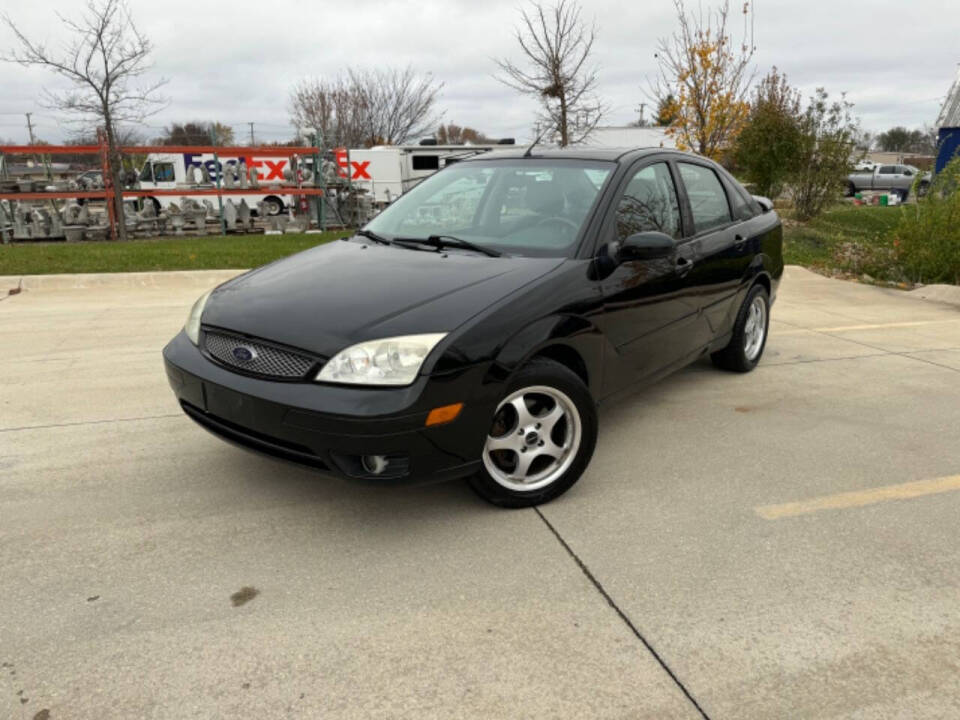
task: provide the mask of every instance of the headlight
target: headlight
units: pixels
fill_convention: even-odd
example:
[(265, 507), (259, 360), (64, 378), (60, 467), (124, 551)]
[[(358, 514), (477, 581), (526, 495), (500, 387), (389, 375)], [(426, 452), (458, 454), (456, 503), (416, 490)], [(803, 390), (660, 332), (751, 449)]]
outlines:
[(188, 337), (195, 345), (199, 345), (199, 337), (201, 318), (204, 308), (212, 292), (212, 289), (200, 297), (193, 305), (184, 328)]
[(378, 385), (408, 385), (414, 381), (425, 359), (432, 349), (445, 337), (446, 333), (435, 333), (395, 337), (361, 343), (350, 347), (338, 353), (325, 364), (316, 377), (316, 381), (349, 384)]

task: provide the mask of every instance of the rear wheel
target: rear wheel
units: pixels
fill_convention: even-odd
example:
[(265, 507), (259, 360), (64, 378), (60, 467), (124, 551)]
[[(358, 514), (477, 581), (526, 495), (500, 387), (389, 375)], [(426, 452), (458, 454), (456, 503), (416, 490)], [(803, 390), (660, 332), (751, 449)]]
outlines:
[(496, 408), (483, 449), (482, 468), (470, 481), (474, 490), (487, 501), (505, 507), (528, 507), (551, 500), (569, 489), (580, 477), (592, 457), (597, 435), (597, 421), (595, 403), (583, 382), (569, 369), (551, 360), (537, 358), (519, 371), (508, 385), (506, 394)]
[(845, 197), (853, 197), (857, 191), (856, 187), (853, 182), (848, 182), (845, 193)]
[(763, 285), (753, 285), (741, 307), (734, 325), (733, 335), (728, 345), (723, 349), (712, 354), (711, 359), (716, 367), (737, 372), (750, 372), (758, 363), (765, 347), (769, 322), (769, 296)]

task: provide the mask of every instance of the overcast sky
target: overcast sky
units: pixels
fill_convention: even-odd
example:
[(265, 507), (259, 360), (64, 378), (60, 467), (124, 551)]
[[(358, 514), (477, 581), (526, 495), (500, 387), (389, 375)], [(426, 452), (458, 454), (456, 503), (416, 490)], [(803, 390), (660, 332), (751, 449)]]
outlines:
[[(259, 141), (290, 138), (287, 103), (290, 88), (300, 77), (333, 75), (347, 67), (388, 67), (407, 64), (444, 82), (440, 105), (445, 120), (476, 127), (490, 136), (528, 138), (535, 106), (495, 80), (493, 57), (519, 57), (512, 33), (523, 0), (296, 0), (215, 2), (211, 0), (129, 0), (135, 20), (155, 45), (153, 76), (167, 78), (168, 108), (148, 120), (147, 137), (155, 137), (168, 121), (215, 120), (233, 126), (239, 140), (246, 138), (252, 120)], [(879, 131), (894, 125), (917, 127), (934, 121), (960, 63), (960, 11), (957, 0), (876, 0), (867, 3), (844, 0), (755, 0), (756, 69), (761, 75), (776, 64), (805, 95), (821, 85), (832, 94), (846, 92), (865, 128)], [(671, 0), (583, 0), (583, 17), (596, 22), (599, 31), (595, 54), (601, 93), (612, 110), (604, 124), (620, 125), (635, 121), (648, 79), (656, 71), (654, 50), (657, 39), (672, 33), (676, 20)], [(0, 63), (0, 137), (24, 142), (27, 137), (23, 112), (33, 112), (37, 136), (49, 141), (62, 140), (71, 129), (40, 102), (40, 89), (56, 82), (48, 72)], [(55, 12), (71, 15), (79, 11), (79, 0), (3, 0), (2, 7), (31, 36), (53, 45), (64, 42), (65, 34)], [(6, 27), (0, 27), (0, 48), (7, 48), (14, 40)]]

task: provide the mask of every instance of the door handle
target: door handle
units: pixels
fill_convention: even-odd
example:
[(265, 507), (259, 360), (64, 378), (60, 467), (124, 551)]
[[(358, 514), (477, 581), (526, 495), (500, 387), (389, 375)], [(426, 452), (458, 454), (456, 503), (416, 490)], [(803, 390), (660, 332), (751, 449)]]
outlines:
[(746, 243), (746, 237), (740, 234), (736, 234), (734, 238), (734, 244), (735, 248), (739, 250), (743, 248)]
[(694, 265), (693, 261), (681, 256), (676, 259), (675, 265), (675, 269), (678, 275), (682, 277), (688, 274)]

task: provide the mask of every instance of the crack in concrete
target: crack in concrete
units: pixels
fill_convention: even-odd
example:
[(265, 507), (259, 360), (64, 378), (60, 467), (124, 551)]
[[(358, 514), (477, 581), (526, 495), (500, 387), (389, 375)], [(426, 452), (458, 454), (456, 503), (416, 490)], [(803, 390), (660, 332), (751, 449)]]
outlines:
[(685, 685), (625, 613), (617, 604), (596, 577), (555, 528), (546, 518), (538, 507), (532, 508), (567, 553), (574, 561), (589, 581), (615, 612), (621, 620), (644, 646), (699, 713), (704, 720), (711, 720), (707, 714)]
[(918, 350), (900, 351), (890, 350), (864, 342), (845, 337), (839, 334), (832, 332), (826, 332), (793, 324), (785, 321), (777, 321), (783, 324), (808, 331), (817, 334), (833, 338), (863, 347), (879, 351), (878, 355), (868, 355), (859, 357), (875, 357), (881, 355), (892, 355), (913, 360), (956, 372), (960, 372), (957, 368), (921, 358), (912, 356), (916, 353), (937, 351), (939, 349), (929, 350)]
[(156, 419), (161, 419), (181, 417), (181, 413), (168, 414), (128, 418), (109, 419), (59, 423), (44, 425), (24, 426), (8, 428), (0, 428), (0, 433), (33, 430), (103, 424), (126, 422), (131, 422)]

